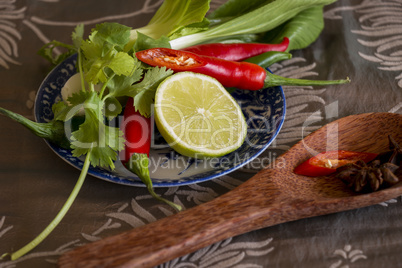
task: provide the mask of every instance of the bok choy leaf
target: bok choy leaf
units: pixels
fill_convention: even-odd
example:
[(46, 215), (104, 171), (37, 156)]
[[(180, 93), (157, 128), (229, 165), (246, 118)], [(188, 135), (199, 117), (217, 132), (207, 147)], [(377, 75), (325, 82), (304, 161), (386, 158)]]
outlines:
[[(171, 47), (175, 49), (179, 49), (205, 42), (211, 42), (211, 40), (237, 35), (262, 33), (271, 30), (292, 18), (302, 11), (313, 7), (326, 5), (336, 1), (337, 0), (288, 0), (266, 1), (260, 1), (254, 0), (255, 8), (248, 12), (228, 20), (223, 20), (223, 22), (204, 31), (180, 37), (170, 41)], [(226, 13), (231, 15), (240, 12), (233, 9), (232, 11)], [(232, 3), (238, 3), (241, 1), (237, 0)]]
[[(184, 34), (191, 34), (207, 28), (209, 23), (205, 18), (205, 16), (209, 9), (210, 0), (183, 0), (179, 1), (175, 0), (165, 0), (147, 25), (143, 27), (131, 30), (131, 35), (130, 37), (131, 41), (127, 46), (127, 48), (131, 48), (134, 44), (137, 38), (137, 31), (152, 38), (157, 39), (163, 36), (167, 36), (168, 37), (174, 33), (183, 30), (184, 26), (188, 26)], [(195, 27), (198, 23), (199, 27)]]
[(291, 19), (285, 23), (278, 27), (272, 30), (265, 33), (263, 38), (258, 41), (266, 43), (271, 43), (281, 42), (284, 37), (288, 37), (290, 41), (287, 51), (288, 51), (306, 48), (308, 46), (317, 39), (324, 27), (323, 10), (323, 6), (317, 6), (305, 10), (301, 12)]

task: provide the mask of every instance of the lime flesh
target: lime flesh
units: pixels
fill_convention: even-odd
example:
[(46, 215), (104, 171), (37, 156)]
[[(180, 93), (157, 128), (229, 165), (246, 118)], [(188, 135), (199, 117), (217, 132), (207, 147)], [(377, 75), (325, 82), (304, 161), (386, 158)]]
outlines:
[(163, 137), (174, 150), (183, 155), (198, 158), (204, 158), (219, 157), (234, 151), (242, 145), (245, 139), (247, 131), (247, 125), (243, 114), (240, 107), (236, 101), (216, 79), (205, 75), (189, 72), (182, 72), (172, 75), (160, 84), (156, 92), (155, 101), (155, 121), (159, 131)]

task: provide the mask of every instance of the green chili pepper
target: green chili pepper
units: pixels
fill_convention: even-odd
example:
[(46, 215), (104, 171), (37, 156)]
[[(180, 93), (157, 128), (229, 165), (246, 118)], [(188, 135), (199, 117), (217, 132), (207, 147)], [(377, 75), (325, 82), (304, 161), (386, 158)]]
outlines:
[(34, 134), (39, 137), (43, 138), (65, 149), (70, 149), (70, 142), (65, 133), (65, 127), (70, 125), (72, 132), (78, 129), (79, 125), (83, 123), (86, 117), (80, 116), (75, 116), (66, 123), (62, 121), (57, 120), (53, 120), (47, 123), (39, 123), (28, 119), (21, 115), (0, 107), (0, 113), (17, 122), (21, 124), (30, 130)]
[(264, 68), (266, 68), (277, 62), (288, 59), (292, 58), (292, 54), (285, 52), (273, 51), (269, 51), (253, 57), (251, 57), (243, 61), (256, 64)]

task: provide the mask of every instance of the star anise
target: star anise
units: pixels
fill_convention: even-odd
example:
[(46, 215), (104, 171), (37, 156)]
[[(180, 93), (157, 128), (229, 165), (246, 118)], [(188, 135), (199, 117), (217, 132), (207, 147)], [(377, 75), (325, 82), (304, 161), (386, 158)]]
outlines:
[(402, 149), (398, 143), (394, 140), (392, 136), (388, 136), (389, 142), (389, 148), (390, 150), (384, 153), (379, 154), (377, 158), (375, 159), (380, 159), (382, 163), (387, 163), (385, 162), (393, 163), (393, 164), (401, 166), (402, 160)]
[(360, 160), (356, 162), (342, 166), (337, 169), (337, 176), (356, 192), (369, 191), (376, 191), (383, 186), (388, 187), (398, 183), (401, 178), (402, 181), (402, 168), (400, 167), (402, 162), (402, 149), (390, 135), (389, 138), (389, 144), (390, 151), (378, 155), (376, 159), (367, 164), (363, 161)]
[(377, 191), (382, 185), (391, 186), (399, 182), (399, 178), (393, 173), (400, 167), (396, 165), (391, 163), (387, 163), (381, 164), (379, 160), (374, 160), (368, 164), (363, 161), (359, 160), (357, 162), (345, 165), (337, 169), (337, 173), (338, 171), (337, 177), (343, 181), (351, 188), (356, 192), (361, 192), (365, 190), (372, 191)]

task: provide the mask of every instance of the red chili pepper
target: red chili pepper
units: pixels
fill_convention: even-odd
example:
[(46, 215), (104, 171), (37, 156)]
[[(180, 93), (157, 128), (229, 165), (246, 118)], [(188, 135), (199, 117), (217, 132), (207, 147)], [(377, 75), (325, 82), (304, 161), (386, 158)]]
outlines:
[(198, 55), (194, 53), (166, 48), (154, 48), (137, 52), (136, 56), (139, 60), (152, 66), (166, 67), (176, 72), (189, 71), (208, 75), (215, 78), (225, 87), (234, 87), (239, 89), (256, 90), (273, 86), (288, 85), (308, 86), (317, 85), (328, 85), (348, 83), (350, 79), (342, 80), (330, 80), (326, 81), (318, 80), (311, 80), (287, 78), (272, 74), (256, 64), (245, 62), (228, 61), (214, 57)]
[(266, 75), (265, 70), (258, 65), (245, 62), (238, 62), (222, 60), (214, 57), (202, 56), (189, 52), (164, 48), (154, 48), (135, 53), (138, 59), (152, 66), (165, 66), (175, 72), (188, 71), (205, 74), (215, 78), (224, 86), (229, 87), (235, 87), (244, 89), (257, 90), (263, 88)]
[(156, 194), (154, 190), (148, 166), (149, 164), (149, 158), (152, 130), (151, 119), (143, 116), (135, 110), (133, 98), (129, 98), (126, 104), (122, 124), (120, 128), (124, 133), (124, 137), (126, 140), (124, 149), (120, 154), (120, 160), (130, 171), (137, 175), (146, 186), (150, 194), (155, 198), (166, 203), (176, 209), (181, 211), (182, 207)]
[(285, 52), (289, 45), (289, 40), (286, 36), (281, 43), (277, 44), (251, 43), (220, 43), (202, 44), (189, 47), (182, 49), (184, 51), (191, 52), (199, 55), (208, 56), (214, 57), (226, 60), (235, 61), (241, 61), (251, 57), (259, 55), (265, 52), (276, 51)]
[(137, 111), (135, 109), (133, 102), (133, 98), (129, 98), (125, 106), (123, 120), (121, 128), (124, 134), (124, 137), (126, 141), (125, 144), (124, 154), (121, 155), (121, 161), (125, 164), (129, 161), (133, 154), (137, 153), (140, 154), (145, 154), (149, 156), (151, 140), (151, 119), (143, 116)]
[(294, 173), (301, 175), (316, 177), (319, 176), (325, 176), (334, 173), (338, 167), (361, 160), (367, 163), (377, 157), (378, 154), (374, 153), (361, 152), (357, 152), (341, 150), (336, 150), (334, 151), (329, 151), (321, 153), (311, 158), (299, 165), (294, 169)]

